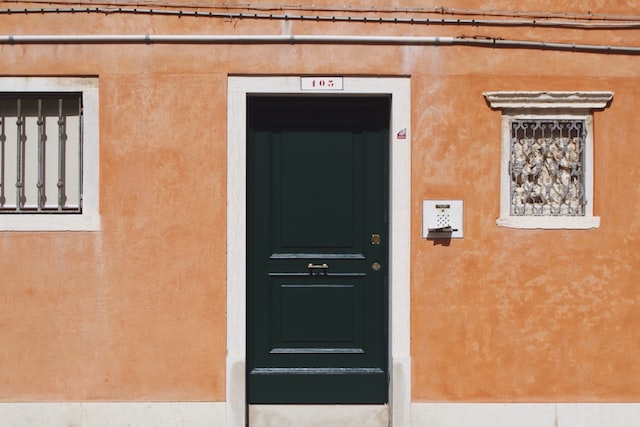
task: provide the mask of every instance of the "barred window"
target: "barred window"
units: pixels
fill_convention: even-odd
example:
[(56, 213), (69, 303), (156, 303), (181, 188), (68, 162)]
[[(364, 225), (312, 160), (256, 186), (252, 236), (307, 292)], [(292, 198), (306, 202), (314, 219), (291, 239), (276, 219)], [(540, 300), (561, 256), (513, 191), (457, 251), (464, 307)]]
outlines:
[(0, 231), (94, 231), (100, 229), (99, 205), (99, 148), (98, 79), (94, 77), (0, 77)]
[(495, 223), (500, 226), (516, 228), (569, 229), (586, 229), (598, 227), (601, 219), (593, 214), (594, 178), (594, 163), (593, 110), (607, 108), (613, 97), (613, 92), (490, 92), (482, 94), (493, 109), (502, 109), (501, 175), (500, 184), (500, 215)]
[(0, 98), (0, 214), (13, 213), (82, 213), (82, 96), (77, 93), (64, 93), (32, 94), (27, 93), (13, 94), (1, 93)]
[(510, 184), (511, 198), (510, 214), (516, 216), (531, 215), (574, 216), (584, 216), (586, 201), (585, 195), (584, 154), (586, 135), (584, 120), (553, 121), (539, 120), (511, 120)]

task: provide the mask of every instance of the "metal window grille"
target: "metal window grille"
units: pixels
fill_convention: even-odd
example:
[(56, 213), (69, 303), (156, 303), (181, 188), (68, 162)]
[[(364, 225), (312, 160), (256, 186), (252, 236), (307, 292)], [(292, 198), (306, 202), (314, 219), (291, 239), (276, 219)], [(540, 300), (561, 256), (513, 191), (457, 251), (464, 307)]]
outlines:
[(35, 213), (82, 213), (82, 96), (78, 93), (48, 93), (44, 94), (18, 93), (0, 93), (0, 214)]
[(586, 135), (586, 128), (583, 120), (548, 120), (511, 120), (510, 185), (511, 202), (510, 213), (515, 216), (585, 216), (585, 191), (584, 154)]

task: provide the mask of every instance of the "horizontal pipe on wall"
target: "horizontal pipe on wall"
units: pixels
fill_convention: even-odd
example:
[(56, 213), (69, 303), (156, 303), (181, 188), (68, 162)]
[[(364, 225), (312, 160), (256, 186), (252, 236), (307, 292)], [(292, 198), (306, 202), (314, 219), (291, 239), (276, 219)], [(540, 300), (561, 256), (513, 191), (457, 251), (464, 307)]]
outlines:
[(497, 38), (395, 36), (359, 36), (337, 35), (153, 35), (146, 34), (142, 35), (0, 35), (0, 44), (10, 45), (23, 44), (324, 44), (347, 45), (389, 45), (464, 46), (494, 48), (528, 49), (635, 55), (640, 54), (640, 47), (626, 46), (615, 46), (534, 41), (509, 40)]

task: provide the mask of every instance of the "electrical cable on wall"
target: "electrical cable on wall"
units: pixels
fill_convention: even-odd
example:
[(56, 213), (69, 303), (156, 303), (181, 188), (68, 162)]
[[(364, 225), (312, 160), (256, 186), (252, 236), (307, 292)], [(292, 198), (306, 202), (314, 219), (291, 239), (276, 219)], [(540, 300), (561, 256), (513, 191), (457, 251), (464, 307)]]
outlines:
[(168, 16), (234, 19), (244, 19), (306, 21), (319, 21), (357, 23), (371, 23), (456, 26), (493, 27), (532, 27), (567, 28), (591, 30), (636, 29), (640, 28), (640, 18), (636, 21), (590, 22), (528, 19), (459, 19), (449, 18), (379, 17), (346, 15), (314, 15), (280, 14), (230, 12), (172, 9), (149, 9), (118, 7), (57, 7), (55, 8), (40, 8), (0, 9), (0, 14), (64, 14), (93, 13), (110, 15), (115, 14), (161, 15)]
[[(559, 12), (535, 11), (479, 9), (449, 8), (445, 7), (430, 7), (426, 8), (416, 7), (336, 6), (328, 6), (278, 3), (272, 4), (231, 4), (223, 2), (177, 2), (146, 0), (136, 1), (125, 0), (103, 1), (59, 1), (37, 0), (22, 1), (14, 0), (0, 0), (0, 4), (20, 4), (21, 6), (14, 9), (8, 9), (16, 12), (32, 10), (21, 5), (34, 4), (60, 5), (64, 7), (58, 9), (73, 9), (78, 5), (81, 9), (107, 8), (117, 10), (121, 7), (127, 8), (144, 6), (151, 7), (171, 8), (181, 10), (185, 8), (225, 11), (239, 10), (248, 11), (302, 11), (352, 13), (404, 14), (423, 15), (428, 14), (442, 16), (449, 16), (462, 15), (483, 17), (482, 21), (489, 17), (527, 18), (532, 20), (569, 19), (573, 21), (585, 21), (592, 24), (596, 21), (611, 22), (615, 21), (625, 23), (640, 22), (640, 16), (628, 16), (622, 15), (585, 12)], [(41, 11), (48, 8), (40, 8)]]

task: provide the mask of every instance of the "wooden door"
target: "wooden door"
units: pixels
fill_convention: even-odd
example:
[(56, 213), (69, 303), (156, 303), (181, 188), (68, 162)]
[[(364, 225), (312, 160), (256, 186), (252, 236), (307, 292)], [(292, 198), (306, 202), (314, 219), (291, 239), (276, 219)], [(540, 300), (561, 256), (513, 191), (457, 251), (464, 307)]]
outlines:
[(388, 373), (388, 135), (390, 100), (386, 97), (261, 97), (248, 97), (247, 258), (247, 386), (249, 403), (387, 403)]

